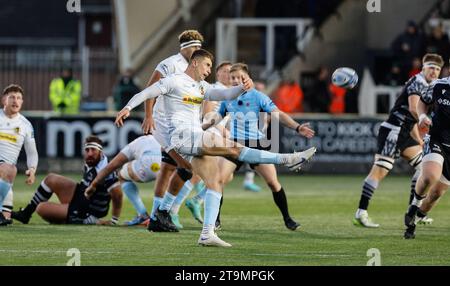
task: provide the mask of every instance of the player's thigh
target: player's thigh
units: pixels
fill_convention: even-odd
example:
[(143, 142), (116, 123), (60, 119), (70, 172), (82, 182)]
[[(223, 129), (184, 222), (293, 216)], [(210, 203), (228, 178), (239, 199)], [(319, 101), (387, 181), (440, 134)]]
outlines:
[(50, 190), (56, 194), (61, 203), (66, 204), (64, 203), (69, 203), (72, 199), (77, 186), (77, 183), (71, 179), (54, 173), (50, 173), (44, 180), (45, 185), (50, 188)]
[(416, 145), (409, 147), (402, 151), (401, 156), (408, 161), (412, 160), (413, 158), (422, 153), (422, 147), (419, 145)]
[(6, 181), (11, 183), (15, 181), (14, 180), (17, 174), (17, 170), (16, 166), (13, 165), (8, 163), (1, 163), (0, 166), (0, 178)]
[(43, 219), (50, 223), (58, 224), (62, 224), (66, 223), (67, 219), (68, 207), (70, 206), (67, 204), (60, 204), (49, 202), (43, 202), (45, 203), (40, 203), (37, 208), (36, 211)]
[(202, 144), (201, 149), (203, 154), (211, 156), (228, 156), (234, 158), (239, 158), (240, 148), (238, 147), (244, 147), (231, 140), (225, 138), (221, 136), (214, 132), (208, 130), (208, 131), (204, 132)]
[(226, 184), (230, 182), (232, 180), (234, 171), (236, 170), (236, 164), (222, 157), (218, 157), (218, 163), (220, 175), (221, 180), (222, 184)]
[(432, 153), (425, 156), (422, 163), (422, 172), (420, 176), (419, 180), (423, 181), (426, 184), (433, 184), (437, 183), (440, 179), (442, 175), (443, 167), (443, 157), (440, 155), (436, 153)]
[(255, 171), (257, 171), (266, 182), (272, 190), (273, 191), (278, 191), (281, 187), (281, 186), (278, 180), (277, 173), (275, 165), (271, 164), (260, 164), (256, 166), (255, 167)]
[(202, 156), (200, 157), (194, 157), (191, 162), (194, 172), (200, 176), (203, 180), (207, 188), (217, 190), (221, 189), (220, 182), (219, 184), (220, 179), (220, 175), (218, 165), (218, 161), (216, 157), (210, 156)]

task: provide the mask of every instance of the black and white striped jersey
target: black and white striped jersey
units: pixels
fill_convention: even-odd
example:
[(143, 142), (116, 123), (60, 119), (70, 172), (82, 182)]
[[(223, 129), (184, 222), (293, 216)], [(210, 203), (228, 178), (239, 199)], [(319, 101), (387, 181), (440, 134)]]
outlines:
[(408, 100), (409, 96), (414, 95), (420, 96), (426, 92), (429, 85), (424, 76), (422, 72), (409, 79), (406, 83), (399, 96), (398, 96), (394, 105), (390, 112), (387, 122), (393, 125), (398, 126), (408, 125), (411, 129), (416, 122), (416, 120), (409, 111), (409, 105)]
[[(98, 185), (95, 192), (90, 199), (89, 210), (90, 208), (90, 215), (100, 218), (106, 216), (108, 212), (111, 198), (110, 191), (119, 184), (118, 179), (114, 172), (107, 176), (102, 183)], [(95, 167), (89, 167), (88, 165), (84, 165), (84, 169), (83, 178), (80, 184), (84, 187), (87, 188), (95, 178), (100, 171), (108, 164), (108, 160), (106, 156), (103, 155), (101, 160), (99, 162)]]

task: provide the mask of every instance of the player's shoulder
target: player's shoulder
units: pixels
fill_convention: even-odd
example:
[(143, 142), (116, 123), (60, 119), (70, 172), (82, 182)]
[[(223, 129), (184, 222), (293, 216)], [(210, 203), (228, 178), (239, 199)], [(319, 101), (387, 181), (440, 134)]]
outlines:
[(410, 78), (409, 82), (410, 82), (423, 85), (426, 86), (430, 85), (429, 84), (426, 79), (424, 75), (421, 73), (419, 73)]
[(21, 123), (23, 125), (31, 129), (33, 129), (33, 127), (31, 123), (24, 115), (20, 114), (19, 115), (19, 120)]
[(174, 55), (173, 55), (163, 60), (158, 64), (160, 65), (175, 65), (184, 61), (185, 61), (181, 54), (179, 53)]
[(437, 86), (445, 85), (450, 86), (450, 77), (444, 77), (446, 78), (437, 79), (430, 84), (434, 87)]

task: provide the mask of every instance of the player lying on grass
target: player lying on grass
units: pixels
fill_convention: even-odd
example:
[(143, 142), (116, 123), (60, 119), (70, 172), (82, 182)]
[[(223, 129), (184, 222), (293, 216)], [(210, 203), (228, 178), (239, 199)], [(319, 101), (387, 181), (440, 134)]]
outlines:
[[(167, 150), (176, 152), (180, 154), (191, 163), (193, 171), (201, 177), (208, 189), (205, 198), (205, 210), (203, 228), (198, 243), (204, 245), (223, 246), (227, 247), (232, 246), (219, 238), (214, 231), (215, 222), (218, 214), (221, 196), (220, 177), (219, 173), (217, 156), (227, 157), (250, 163), (260, 163), (277, 164), (286, 166), (291, 170), (297, 170), (308, 160), (313, 156), (316, 150), (312, 148), (303, 152), (286, 154), (273, 153), (265, 151), (248, 148), (214, 133), (202, 129), (200, 119), (200, 107), (204, 99), (217, 101), (234, 99), (244, 92), (253, 88), (253, 81), (248, 78), (243, 79), (243, 84), (233, 88), (225, 89), (210, 88), (209, 84), (203, 80), (211, 73), (213, 56), (205, 50), (197, 50), (193, 54), (185, 72), (167, 77), (152, 85), (133, 97), (124, 109), (117, 114), (116, 123), (119, 127), (123, 125), (123, 120), (129, 117), (131, 110), (147, 99), (163, 96), (166, 115), (168, 120), (171, 144)], [(170, 231), (178, 231), (174, 227), (167, 210), (160, 207), (156, 212), (156, 217), (162, 227)], [(169, 192), (175, 196), (180, 191), (169, 187)], [(169, 201), (162, 204), (170, 207), (171, 203)]]
[[(118, 176), (122, 189), (127, 196), (133, 196), (131, 201), (135, 209), (138, 213), (137, 217), (131, 221), (124, 224), (129, 225), (134, 225), (143, 223), (150, 218), (140, 196), (138, 188), (134, 182), (140, 183), (154, 181), (160, 169), (161, 163), (161, 147), (152, 135), (144, 135), (134, 140), (125, 147), (100, 171), (85, 191), (85, 196), (89, 198), (94, 195), (97, 189), (110, 174), (120, 168)], [(155, 212), (153, 208), (152, 213)]]
[(30, 122), (20, 113), (22, 106), (24, 93), (22, 88), (18, 85), (13, 84), (6, 87), (3, 91), (4, 108), (0, 112), (0, 226), (4, 226), (12, 223), (11, 219), (5, 218), (2, 211), (4, 205), (8, 211), (12, 208), (12, 188), (17, 172), (16, 163), (23, 145), (27, 156), (27, 169), (26, 173), (27, 177), (26, 183), (31, 186), (35, 180), (35, 174), (38, 162), (38, 155), (35, 142), (33, 128)]
[[(417, 222), (422, 218), (426, 216), (427, 212), (436, 204), (439, 199), (446, 191), (450, 185), (450, 81), (450, 77), (436, 80), (421, 97), (417, 107), (417, 111), (419, 115), (419, 128), (429, 129), (429, 135), (426, 139), (424, 150), (424, 154), (422, 172), (417, 183), (414, 194), (414, 198), (409, 207), (404, 220), (406, 228), (404, 235), (404, 239), (411, 239), (415, 238), (415, 231)], [(427, 116), (430, 110), (432, 115), (431, 119)], [(424, 205), (421, 204), (430, 192)]]
[[(89, 200), (84, 196), (84, 192), (97, 175), (108, 163), (107, 157), (102, 153), (102, 142), (97, 136), (90, 136), (86, 138), (84, 146), (84, 170), (82, 182), (78, 183), (66, 177), (52, 173), (46, 176), (37, 189), (29, 204), (24, 208), (16, 212), (12, 211), (12, 218), (21, 222), (27, 224), (35, 211), (45, 220), (50, 223), (59, 224), (108, 224), (112, 225), (117, 224), (120, 214), (122, 206), (122, 194), (118, 180), (114, 173), (109, 175), (102, 184), (97, 186), (97, 191)], [(112, 199), (112, 217), (110, 221), (105, 221), (99, 220), (108, 214), (109, 206)], [(61, 203), (48, 202), (54, 192)]]
[[(371, 221), (367, 211), (371, 199), (380, 182), (385, 178), (393, 167), (395, 160), (401, 156), (416, 170), (411, 180), (410, 204), (411, 203), (416, 183), (421, 171), (422, 153), (422, 149), (423, 141), (416, 124), (419, 118), (416, 109), (417, 103), (431, 82), (437, 79), (444, 63), (442, 57), (436, 54), (426, 54), (423, 58), (422, 62), (423, 64), (422, 71), (408, 80), (390, 112), (387, 120), (381, 124), (378, 136), (378, 150), (375, 156), (375, 160), (371, 170), (364, 182), (358, 208), (355, 214), (353, 221), (354, 225), (372, 228), (376, 228), (380, 225)], [(423, 222), (431, 223), (432, 219), (424, 217)]]

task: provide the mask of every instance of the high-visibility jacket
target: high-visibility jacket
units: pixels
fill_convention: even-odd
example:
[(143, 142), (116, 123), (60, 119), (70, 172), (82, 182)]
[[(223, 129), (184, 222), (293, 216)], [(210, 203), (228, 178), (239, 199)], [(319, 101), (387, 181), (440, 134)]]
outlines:
[(273, 98), (273, 101), (278, 108), (282, 111), (288, 113), (303, 112), (303, 101), (304, 95), (302, 90), (298, 84), (294, 83), (295, 84), (284, 83), (277, 89)]
[(331, 102), (329, 108), (329, 112), (335, 114), (340, 114), (345, 113), (345, 101), (346, 89), (330, 84), (329, 88), (331, 95)]
[(54, 111), (60, 112), (64, 114), (78, 114), (80, 105), (81, 97), (81, 85), (80, 81), (72, 79), (64, 87), (64, 82), (62, 78), (56, 78), (51, 81), (49, 89), (49, 98), (52, 105)]

